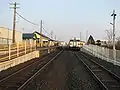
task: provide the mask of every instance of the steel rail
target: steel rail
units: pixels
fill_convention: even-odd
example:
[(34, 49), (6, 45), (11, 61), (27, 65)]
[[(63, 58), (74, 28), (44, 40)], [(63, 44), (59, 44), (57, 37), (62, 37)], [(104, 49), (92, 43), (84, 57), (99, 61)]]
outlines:
[(101, 89), (105, 90), (109, 90), (108, 89), (105, 85), (105, 84), (101, 82), (101, 81), (94, 73), (84, 61), (80, 59), (80, 58), (75, 52), (76, 57), (86, 66), (86, 68), (92, 76), (99, 84)]
[[(119, 76), (115, 74), (111, 71), (106, 68), (95, 61), (94, 61), (91, 59), (90, 59), (92, 62), (99, 66), (106, 71), (114, 78), (118, 81), (120, 82), (120, 77)], [(89, 58), (87, 57), (83, 54), (81, 54), (85, 56), (83, 57)]]
[[(0, 83), (5, 81), (7, 79), (11, 77), (24, 70), (35, 64), (39, 62), (40, 60), (36, 60), (36, 62), (32, 63), (31, 63), (25, 67), (22, 68), (15, 72), (4, 78), (0, 80)], [(49, 55), (51, 55), (50, 53), (48, 56), (42, 58), (40, 59), (42, 60), (48, 57), (49, 57)], [(53, 52), (53, 54), (54, 54), (54, 53)]]
[[(81, 56), (87, 59), (89, 59), (89, 62), (90, 62), (97, 67), (98, 70), (103, 72), (102, 73), (101, 74), (98, 74), (96, 73), (97, 71), (93, 68), (89, 64), (87, 65), (98, 78), (107, 87), (107, 90), (111, 88), (116, 88), (118, 90), (117, 88), (120, 88), (119, 82), (120, 83), (120, 77), (118, 76), (115, 73), (112, 72), (92, 59), (94, 59), (94, 57), (92, 58), (92, 57), (85, 55), (84, 54), (80, 52)], [(100, 79), (100, 78), (105, 78), (107, 76), (109, 77), (109, 79)], [(113, 84), (111, 85), (109, 83), (112, 83), (113, 82)], [(114, 83), (115, 81), (116, 83)], [(85, 63), (84, 61), (83, 62)], [(102, 74), (102, 73), (104, 73)], [(103, 75), (105, 75), (103, 76)], [(90, 67), (91, 67), (91, 68)]]
[(25, 88), (25, 86), (27, 86), (30, 82), (31, 81), (40, 73), (43, 69), (47, 66), (60, 55), (63, 51), (64, 50), (61, 51), (54, 57), (41, 68), (33, 75), (25, 82), (16, 90), (21, 90)]

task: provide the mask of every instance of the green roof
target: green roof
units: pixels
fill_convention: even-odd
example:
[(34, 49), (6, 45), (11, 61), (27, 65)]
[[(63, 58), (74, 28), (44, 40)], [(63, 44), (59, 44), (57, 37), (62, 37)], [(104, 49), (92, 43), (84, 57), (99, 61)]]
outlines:
[(23, 33), (22, 38), (25, 39), (35, 39), (35, 37), (33, 33)]

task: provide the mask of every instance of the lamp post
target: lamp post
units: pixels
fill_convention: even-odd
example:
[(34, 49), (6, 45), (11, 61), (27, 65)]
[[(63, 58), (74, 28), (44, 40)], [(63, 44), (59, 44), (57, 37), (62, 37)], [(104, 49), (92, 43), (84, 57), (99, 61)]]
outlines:
[[(116, 55), (115, 42), (115, 21), (116, 17), (115, 10), (113, 10), (113, 12), (111, 16), (113, 17), (113, 23), (109, 23), (113, 26), (113, 57), (116, 63)], [(115, 63), (114, 62), (114, 64), (115, 64)]]

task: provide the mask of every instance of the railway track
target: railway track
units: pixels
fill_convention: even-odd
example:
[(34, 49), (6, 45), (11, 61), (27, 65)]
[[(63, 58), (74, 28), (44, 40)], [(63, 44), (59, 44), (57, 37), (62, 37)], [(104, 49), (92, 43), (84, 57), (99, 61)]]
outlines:
[(63, 52), (61, 50), (59, 53), (55, 53), (51, 55), (49, 55), (45, 57), (41, 60), (39, 60), (21, 69), (13, 73), (6, 77), (1, 79), (0, 82), (0, 90), (22, 90), (28, 83), (29, 85), (29, 81), (30, 83), (32, 79), (33, 80), (44, 68), (56, 58)]
[(75, 52), (76, 57), (84, 64), (86, 68), (92, 76), (97, 82), (99, 85), (101, 89), (102, 90), (120, 90), (120, 77), (119, 77), (113, 73), (109, 70), (102, 66), (98, 63), (96, 62), (92, 59), (88, 57), (81, 52), (79, 54)]
[[(74, 52), (70, 51), (64, 51), (61, 56), (56, 59), (55, 62), (54, 62), (50, 65), (48, 66), (51, 66), (47, 68), (49, 68), (48, 71), (46, 69), (44, 73), (42, 73), (35, 78), (31, 83), (29, 83), (27, 87), (22, 90), (97, 90), (95, 89), (100, 85), (92, 84), (96, 81), (92, 79), (91, 80), (91, 75), (90, 77), (88, 73), (85, 68), (84, 70), (86, 71), (86, 73), (84, 72), (81, 73), (84, 75), (80, 76), (79, 76), (78, 72), (80, 73), (82, 69), (83, 67), (84, 69), (84, 65), (81, 63), (79, 61), (74, 54)], [(82, 76), (85, 77), (85, 80), (81, 79), (82, 77)], [(82, 66), (78, 66), (80, 65), (82, 64)], [(100, 90), (100, 89), (96, 89), (98, 90)], [(63, 66), (62, 64), (63, 62)], [(78, 69), (80, 70), (77, 70)]]

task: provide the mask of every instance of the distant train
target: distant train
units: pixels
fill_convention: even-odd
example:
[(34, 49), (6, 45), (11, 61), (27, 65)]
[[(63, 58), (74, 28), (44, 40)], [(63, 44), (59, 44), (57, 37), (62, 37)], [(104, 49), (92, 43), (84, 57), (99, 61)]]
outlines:
[(80, 50), (80, 49), (83, 45), (83, 44), (79, 39), (75, 38), (74, 39), (70, 39), (69, 44), (69, 49), (72, 50)]

